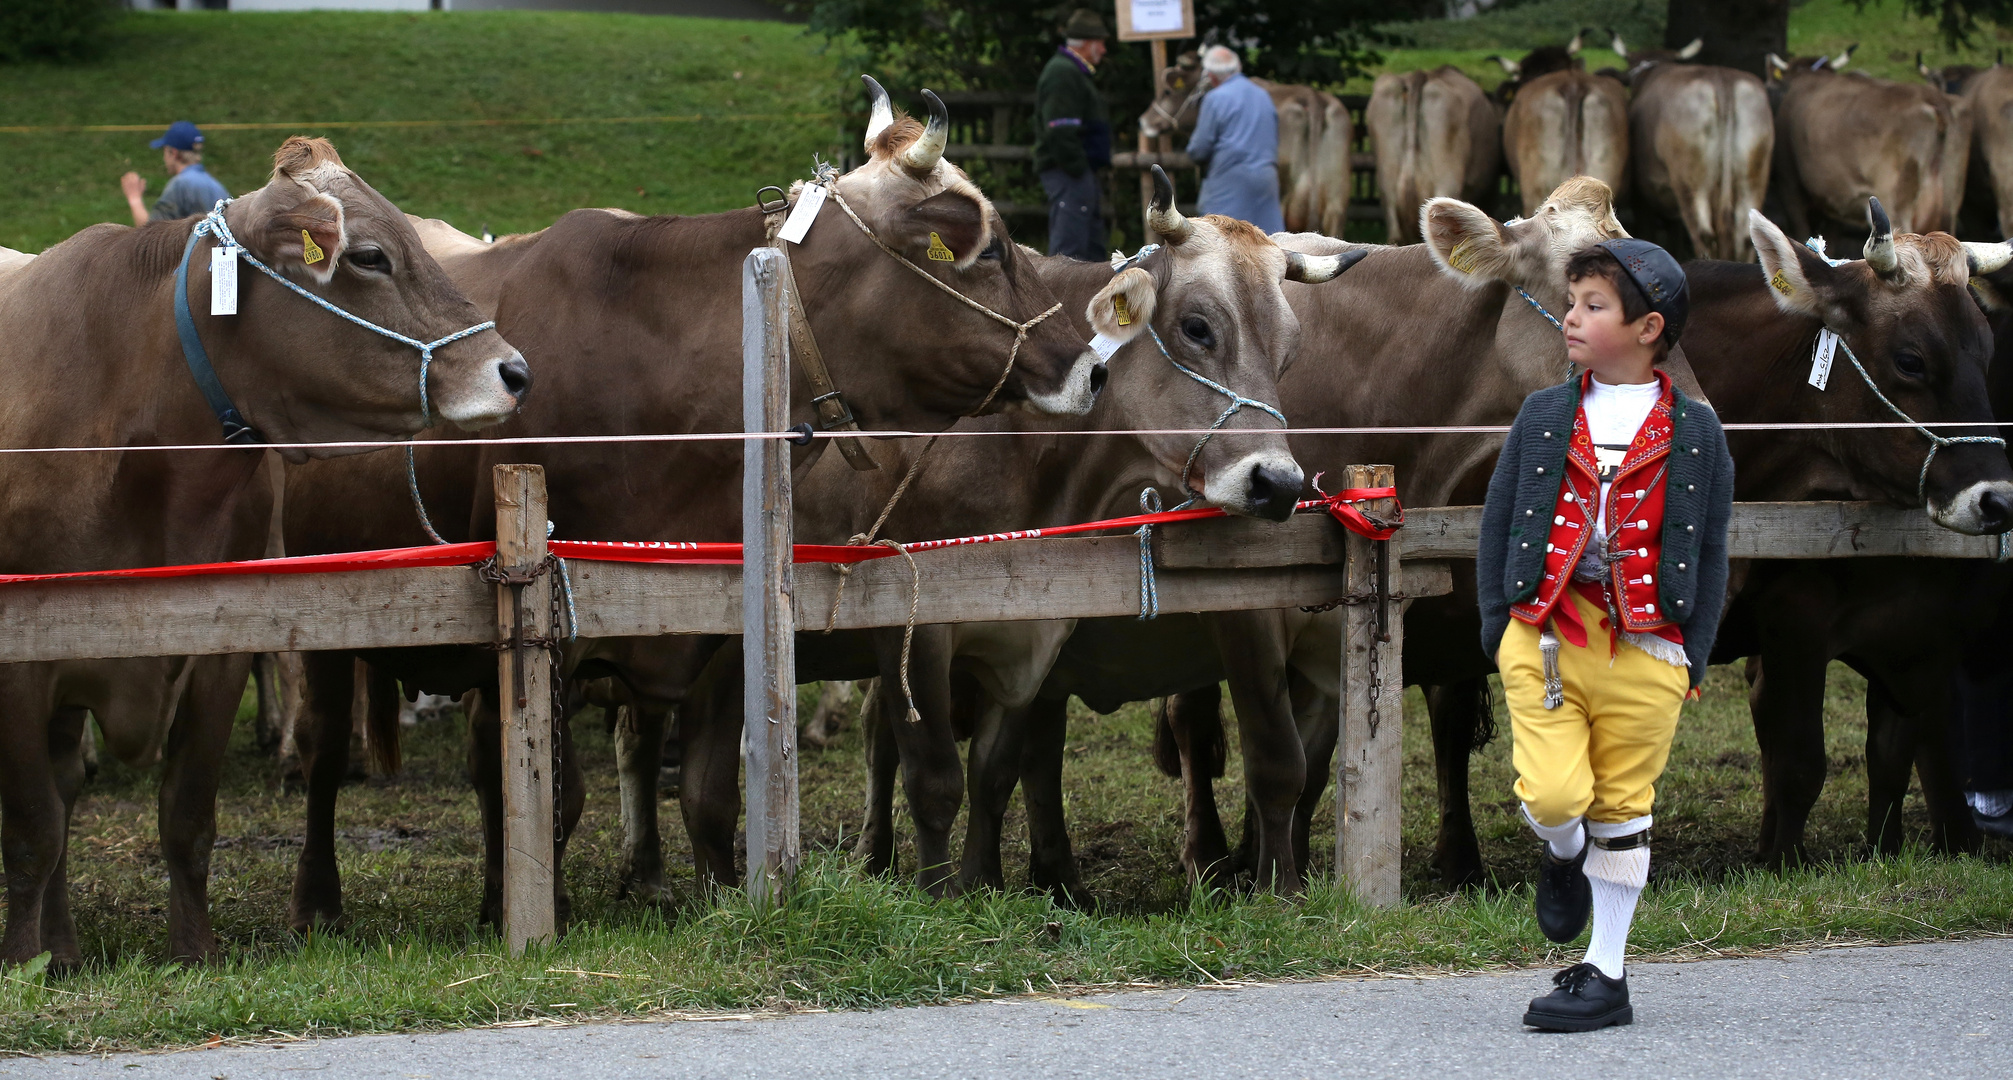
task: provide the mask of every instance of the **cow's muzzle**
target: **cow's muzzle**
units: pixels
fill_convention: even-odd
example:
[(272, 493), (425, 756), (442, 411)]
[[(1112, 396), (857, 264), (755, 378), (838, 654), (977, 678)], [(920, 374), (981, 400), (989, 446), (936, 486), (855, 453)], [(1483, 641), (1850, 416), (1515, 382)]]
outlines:
[(1029, 404), (1037, 411), (1048, 415), (1067, 416), (1079, 416), (1089, 412), (1108, 379), (1108, 368), (1094, 351), (1086, 349), (1079, 354), (1061, 385), (1054, 390), (1045, 393), (1030, 391), (1028, 395)]
[(1223, 469), (1212, 471), (1205, 477), (1203, 495), (1206, 500), (1231, 514), (1280, 521), (1291, 516), (1304, 485), (1304, 472), (1293, 457), (1278, 450), (1250, 454)]
[(2013, 528), (2013, 484), (2006, 481), (1978, 481), (1964, 488), (1950, 501), (1940, 506), (1931, 501), (1929, 516), (1940, 526), (1963, 534), (1980, 535), (2001, 533)]

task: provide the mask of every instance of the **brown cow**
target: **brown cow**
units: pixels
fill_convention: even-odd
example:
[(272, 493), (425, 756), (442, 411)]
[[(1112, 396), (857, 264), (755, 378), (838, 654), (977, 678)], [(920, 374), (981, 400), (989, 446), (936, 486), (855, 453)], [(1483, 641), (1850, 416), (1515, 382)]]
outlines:
[(1991, 67), (1961, 72), (1953, 67), (1923, 72), (1934, 84), (1965, 102), (1973, 125), (1971, 157), (1989, 187), (1997, 210), (1998, 236), (2013, 237), (2013, 69), (1996, 62)]
[[(900, 633), (800, 635), (798, 678), (807, 680), (881, 675), (883, 687), (867, 727), (886, 766), (875, 771), (876, 810), (887, 809), (898, 757), (917, 831), (918, 883), (935, 893), (950, 887), (949, 832), (966, 793), (955, 741), (969, 729), (949, 708), (951, 669), (980, 682), (1002, 707), (1024, 705), (1068, 632), (1066, 621), (918, 628), (907, 670), (920, 722), (907, 720)], [(902, 537), (969, 534), (1135, 513), (1143, 486), (1178, 490), (1196, 439), (1181, 436), (1088, 439), (1060, 436), (952, 440), (937, 445), (928, 466), (888, 521), (885, 533)], [(1186, 220), (1174, 210), (1171, 185), (1155, 205), (1154, 230), (1168, 239), (1165, 247), (1141, 265), (1155, 285), (1136, 309), (1183, 364), (1249, 398), (1277, 401), (1276, 374), (1292, 358), (1299, 335), (1280, 281), (1320, 282), (1347, 264), (1326, 259), (1300, 264), (1247, 224), (1215, 216)], [(728, 647), (714, 658), (711, 677), (679, 714), (687, 826), (702, 877), (732, 881), (740, 729), (739, 653)], [(1214, 440), (1204, 450), (1203, 483), (1190, 493), (1244, 515), (1279, 518), (1289, 513), (1302, 483), (1275, 422), (1254, 406), (1240, 409), (1225, 424), (1248, 432), (1233, 439)], [(1208, 428), (1226, 401), (1176, 369), (1149, 336), (1113, 359), (1113, 388), (1086, 419), (1066, 426), (1091, 428)], [(853, 496), (829, 461), (797, 489), (800, 536), (805, 518), (839, 519), (839, 534), (866, 531), (883, 503)], [(648, 795), (648, 777), (655, 771), (654, 730), (641, 734), (641, 755), (624, 765), (625, 819), (648, 832), (631, 831), (630, 867), (655, 866), (654, 797)], [(1037, 256), (1042, 274), (1072, 303), (1110, 289), (1111, 273), (1105, 266)], [(973, 772), (971, 826), (993, 818), (993, 806), (1011, 793), (1013, 774)], [(863, 829), (858, 848), (875, 872), (892, 869), (892, 815), (876, 814)], [(997, 846), (968, 843), (958, 887), (999, 882)], [(1273, 476), (1263, 503), (1238, 497), (1218, 484), (1247, 474)], [(967, 421), (966, 428), (1041, 432), (1059, 424), (1003, 417)], [(978, 720), (981, 742), (1007, 746), (1018, 730), (993, 732), (1000, 711)], [(1216, 441), (1233, 441), (1238, 448), (1212, 460)], [(1282, 835), (1291, 803), (1279, 808)], [(1090, 327), (1111, 333), (1090, 311)], [(639, 705), (642, 713), (661, 715), (662, 708)]]
[[(131, 762), (165, 759), (159, 829), (169, 876), (170, 954), (201, 959), (216, 951), (207, 908), (207, 874), (221, 755), (250, 662), (246, 658), (145, 659), (0, 666), (0, 804), (3, 808), (8, 915), (0, 962), (22, 962), (46, 950), (64, 967), (81, 960), (64, 879), (67, 818), (81, 778), (80, 737), (85, 709), (96, 714), (110, 751)], [(0, 430), (9, 446), (196, 444), (220, 442), (219, 418), (198, 390), (178, 342), (174, 309), (178, 260), (189, 257), (188, 291), (198, 299), (208, 291), (211, 240), (195, 235), (195, 220), (138, 227), (97, 225), (0, 275), (0, 365), (11, 391), (0, 406)], [(240, 451), (6, 456), (0, 462), (0, 519), (8, 529), (0, 571), (36, 573), (205, 562), (260, 553), (264, 532), (233, 528), (237, 500), (251, 487), (262, 456), (255, 448)], [(317, 309), (248, 266), (242, 272), (237, 316), (211, 316), (200, 299), (190, 306), (196, 331), (243, 421), (270, 440), (288, 442), (404, 438), (424, 428), (418, 351)], [(323, 140), (294, 138), (280, 147), (269, 184), (229, 205), (222, 216), (241, 245), (294, 282), (358, 316), (422, 340), (440, 339), (482, 321), (391, 205), (347, 168)], [(494, 424), (514, 412), (530, 378), (524, 362), (494, 331), (483, 331), (440, 348), (430, 368), (430, 414), (470, 428)], [(54, 522), (72, 524), (52, 543)]]
[(1899, 83), (1839, 70), (1850, 57), (1850, 49), (1839, 57), (1783, 60), (1770, 54), (1771, 92), (1781, 94), (1777, 109), (1774, 180), (1791, 234), (1808, 237), (1827, 224), (1858, 222), (1868, 197), (1879, 196), (1901, 233), (1953, 230), (1961, 199), (1971, 137), (1970, 106), (1935, 87)]
[(1524, 85), (1557, 71), (1584, 70), (1584, 61), (1580, 55), (1586, 35), (1592, 31), (1591, 26), (1580, 29), (1565, 46), (1551, 45), (1536, 47), (1518, 61), (1494, 55), (1483, 58), (1497, 63), (1508, 77), (1496, 87), (1493, 97), (1499, 105), (1507, 107)]
[(1503, 150), (1510, 174), (1519, 182), (1525, 215), (1534, 214), (1550, 192), (1573, 176), (1587, 175), (1601, 180), (1614, 190), (1621, 190), (1627, 177), (1629, 160), (1628, 105), (1626, 91), (1617, 81), (1575, 69), (1554, 72), (1520, 86), (1504, 117)]
[(1377, 78), (1365, 115), (1374, 145), (1378, 186), (1385, 216), (1389, 244), (1418, 243), (1419, 210), (1428, 199), (1446, 196), (1477, 203), (1490, 203), (1501, 160), (1500, 119), (1496, 109), (1478, 84), (1450, 64), (1434, 70), (1383, 74)]
[(1702, 43), (1698, 41), (1675, 53), (1629, 53), (1618, 33), (1612, 46), (1629, 60), (1628, 80), (1634, 89), (1629, 114), (1636, 189), (1645, 207), (1683, 223), (1697, 257), (1744, 261), (1750, 256), (1746, 212), (1760, 208), (1765, 197), (1775, 139), (1773, 121), (1765, 87), (1759, 77), (1730, 68), (1686, 63)]

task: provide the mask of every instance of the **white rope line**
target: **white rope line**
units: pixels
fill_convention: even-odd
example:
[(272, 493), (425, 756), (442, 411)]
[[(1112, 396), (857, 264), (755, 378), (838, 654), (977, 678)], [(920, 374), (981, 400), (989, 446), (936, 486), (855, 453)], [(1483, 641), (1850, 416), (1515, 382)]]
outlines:
[[(104, 446), (0, 447), (0, 455), (219, 450), (363, 450), (397, 448), (593, 444), (713, 442), (756, 440), (787, 440), (801, 443), (807, 435), (800, 431), (558, 436), (535, 436), (426, 440), (353, 440), (318, 442), (262, 443), (250, 446), (217, 443)], [(808, 438), (829, 439), (864, 436), (879, 439), (919, 439), (977, 437), (1193, 436), (1213, 433), (1207, 428), (1165, 428), (1157, 429), (989, 430), (811, 432)], [(2013, 428), (2013, 421), (1925, 421), (1920, 424), (1894, 421), (1848, 422), (1723, 423), (1724, 431), (1833, 431), (1938, 428)], [(1288, 435), (1332, 435), (1353, 436), (1472, 434), (1505, 434), (1510, 425), (1386, 426), (1307, 427), (1286, 429)], [(1214, 429), (1214, 436), (1277, 435), (1280, 429)]]

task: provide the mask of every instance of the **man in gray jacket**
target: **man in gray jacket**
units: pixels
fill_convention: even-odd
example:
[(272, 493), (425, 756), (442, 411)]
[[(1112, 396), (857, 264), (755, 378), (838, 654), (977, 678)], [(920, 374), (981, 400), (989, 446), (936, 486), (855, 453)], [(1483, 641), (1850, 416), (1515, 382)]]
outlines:
[(191, 121), (175, 121), (161, 137), (150, 142), (150, 147), (161, 150), (165, 169), (170, 179), (150, 211), (144, 202), (145, 180), (136, 172), (128, 171), (121, 179), (121, 187), (136, 227), (152, 221), (175, 220), (206, 213), (219, 201), (230, 198), (228, 191), (206, 171), (202, 163), (203, 135)]

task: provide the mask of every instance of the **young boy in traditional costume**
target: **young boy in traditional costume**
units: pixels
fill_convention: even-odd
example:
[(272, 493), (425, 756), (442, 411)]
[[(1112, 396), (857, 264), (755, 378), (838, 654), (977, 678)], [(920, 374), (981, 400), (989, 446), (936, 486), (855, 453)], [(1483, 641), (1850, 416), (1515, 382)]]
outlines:
[(1517, 794), (1528, 822), (1544, 843), (1536, 893), (1536, 918), (1548, 939), (1574, 941), (1593, 913), (1586, 959), (1554, 976), (1555, 990), (1532, 1001), (1523, 1023), (1548, 1030), (1584, 1031), (1633, 1021), (1623, 962), (1627, 931), (1647, 876), (1654, 784), (1665, 766), (1682, 704), (1700, 685), (1721, 614), (1727, 581), (1727, 532), (1735, 474), (1720, 424), (1712, 408), (1681, 393), (1659, 367), (1682, 330), (1689, 304), (1684, 272), (1666, 251), (1642, 240), (1605, 240), (1573, 256), (1567, 267), (1572, 305), (1562, 321), (1569, 356), (1580, 376), (1528, 396), (1504, 446), (1487, 495), (1477, 566), (1484, 648), (1498, 663), (1512, 721)]

